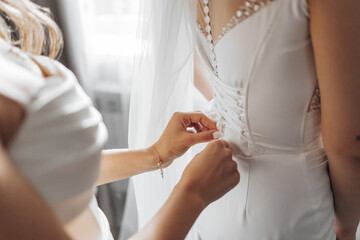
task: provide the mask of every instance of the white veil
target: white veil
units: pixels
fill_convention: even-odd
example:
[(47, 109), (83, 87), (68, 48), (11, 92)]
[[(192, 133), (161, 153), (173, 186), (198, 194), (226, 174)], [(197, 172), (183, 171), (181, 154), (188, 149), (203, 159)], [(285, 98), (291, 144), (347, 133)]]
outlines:
[[(147, 147), (156, 142), (172, 115), (176, 111), (192, 111), (193, 71), (194, 36), (192, 32), (194, 28), (196, 8), (196, 1), (192, 0), (141, 0), (140, 9), (140, 23), (138, 37), (141, 45), (136, 56), (134, 68), (134, 80), (130, 108), (129, 142), (130, 148), (140, 148)], [(159, 209), (163, 204), (180, 178), (181, 174), (189, 159), (189, 153), (176, 161), (169, 167), (164, 170), (165, 179), (162, 179), (160, 173), (156, 171), (133, 177), (139, 216), (139, 228), (143, 227)]]

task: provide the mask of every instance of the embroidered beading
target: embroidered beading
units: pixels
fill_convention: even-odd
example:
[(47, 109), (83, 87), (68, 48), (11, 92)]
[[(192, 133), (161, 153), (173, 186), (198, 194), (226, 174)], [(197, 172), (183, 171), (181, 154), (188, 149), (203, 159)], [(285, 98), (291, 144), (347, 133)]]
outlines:
[(308, 110), (308, 112), (311, 112), (316, 111), (321, 109), (321, 98), (319, 86), (317, 85), (314, 91), (314, 93), (311, 100)]
[(250, 1), (246, 1), (244, 5), (240, 6), (235, 15), (232, 17), (227, 25), (223, 27), (221, 32), (220, 34), (214, 42), (214, 44), (217, 44), (220, 40), (223, 37), (233, 28), (246, 19), (250, 16), (252, 15), (271, 2), (275, 1), (276, 0), (248, 0)]
[(216, 58), (215, 50), (215, 46), (229, 31), (240, 23), (244, 20), (251, 16), (262, 8), (275, 0), (249, 0), (245, 2), (242, 6), (240, 6), (236, 13), (227, 24), (223, 28), (219, 36), (215, 40), (212, 33), (210, 11), (209, 0), (202, 0), (205, 26), (205, 29), (203, 30), (200, 24), (197, 24), (200, 31), (205, 37), (209, 45), (211, 51), (210, 55), (210, 59), (213, 70), (215, 75), (218, 76), (218, 66)]

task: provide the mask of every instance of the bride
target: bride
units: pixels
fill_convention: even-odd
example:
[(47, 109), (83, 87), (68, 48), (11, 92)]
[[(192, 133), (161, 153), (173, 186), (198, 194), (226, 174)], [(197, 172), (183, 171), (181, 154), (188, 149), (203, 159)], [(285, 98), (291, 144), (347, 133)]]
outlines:
[[(221, 199), (213, 203), (201, 215), (188, 238), (195, 239), (304, 239), (354, 239), (360, 216), (360, 164), (360, 110), (356, 103), (360, 103), (360, 73), (357, 64), (360, 60), (360, 36), (358, 16), (360, 5), (359, 1), (313, 0), (233, 0), (169, 1), (154, 0), (143, 3), (144, 21), (142, 36), (143, 53), (140, 57), (131, 108), (131, 118), (142, 119), (141, 124), (130, 120), (130, 145), (141, 148), (158, 137), (173, 111), (188, 111), (192, 103), (184, 100), (192, 96), (193, 77), (195, 72), (195, 85), (211, 100), (207, 114), (214, 120), (221, 131), (222, 138), (229, 141), (241, 175), (240, 184)], [(167, 168), (165, 180), (152, 173), (134, 178), (139, 215), (139, 223), (142, 227), (163, 203), (180, 174), (183, 166)], [(207, 70), (206, 74), (201, 73), (201, 68), (193, 58), (198, 55)], [(147, 133), (145, 138), (137, 137), (140, 133)], [(206, 86), (209, 80), (211, 87)]]

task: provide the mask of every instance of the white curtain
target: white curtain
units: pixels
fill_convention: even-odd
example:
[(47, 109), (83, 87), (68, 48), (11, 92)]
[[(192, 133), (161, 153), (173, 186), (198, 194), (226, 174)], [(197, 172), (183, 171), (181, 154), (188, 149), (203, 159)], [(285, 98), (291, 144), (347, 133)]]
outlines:
[(81, 9), (78, 1), (70, 0), (60, 0), (62, 1), (57, 1), (58, 7), (61, 14), (62, 24), (67, 52), (69, 63), (71, 68), (82, 84), (84, 84), (88, 78), (88, 64), (86, 56), (86, 49), (87, 43), (84, 38), (83, 33), (83, 19), (81, 15)]
[[(66, 54), (68, 60), (68, 64), (78, 77), (82, 85), (91, 97), (100, 112), (109, 131), (109, 140), (106, 148), (127, 148), (128, 116), (130, 89), (129, 83), (131, 71), (132, 53), (131, 47), (127, 46), (127, 53), (117, 48), (124, 39), (120, 39), (116, 33), (131, 24), (126, 25), (122, 22), (118, 24), (114, 24), (115, 16), (111, 16), (108, 12), (96, 8), (95, 1), (85, 0), (57, 0), (58, 7), (65, 39)], [(125, 205), (126, 197), (133, 198), (133, 192), (127, 193), (128, 180), (118, 182), (105, 185), (98, 188), (98, 203), (108, 218), (115, 240), (119, 235), (119, 230), (130, 235), (134, 233), (133, 220), (136, 215), (136, 210), (133, 214), (131, 210), (136, 209), (133, 201)], [(115, 1), (106, 0), (108, 1), (96, 1), (105, 9), (111, 8), (110, 3)], [(125, 21), (136, 21), (126, 16)], [(121, 12), (128, 9), (121, 8)], [(98, 12), (104, 13), (100, 17)], [(120, 10), (113, 9), (115, 12)], [(105, 25), (102, 20), (105, 20)]]
[[(140, 46), (138, 47), (139, 57), (135, 62), (135, 75), (130, 108), (129, 143), (131, 148), (147, 147), (152, 144), (158, 139), (172, 115), (176, 111), (192, 111), (193, 98), (193, 61), (194, 41), (192, 32), (195, 14), (196, 1), (190, 0), (143, 0), (140, 6), (141, 22), (139, 29)], [(165, 202), (181, 175), (191, 155), (187, 154), (178, 160), (165, 170), (165, 176), (163, 180), (158, 172), (146, 173), (133, 178), (139, 217), (139, 227), (143, 227), (154, 215)]]

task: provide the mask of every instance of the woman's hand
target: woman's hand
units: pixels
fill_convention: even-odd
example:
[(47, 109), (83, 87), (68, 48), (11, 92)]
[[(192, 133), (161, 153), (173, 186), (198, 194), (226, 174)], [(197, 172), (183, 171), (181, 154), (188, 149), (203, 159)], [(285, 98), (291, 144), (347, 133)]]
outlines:
[(237, 165), (232, 159), (232, 153), (227, 142), (219, 139), (208, 144), (208, 146), (192, 160), (186, 168), (179, 183), (177, 184), (172, 193), (164, 205), (150, 222), (130, 240), (155, 239), (184, 239), (198, 217), (207, 205), (221, 197), (239, 183), (240, 176), (237, 170)]
[(173, 115), (168, 124), (165, 130), (159, 140), (152, 146), (149, 149), (154, 151), (155, 150), (159, 155), (163, 167), (169, 166), (173, 161), (175, 159), (181, 156), (192, 146), (199, 143), (206, 142), (213, 140), (219, 137), (217, 130), (216, 124), (206, 116), (203, 114), (198, 112), (192, 113), (178, 113), (178, 112)]
[(104, 151), (102, 157), (100, 174), (96, 185), (101, 185), (107, 183), (116, 181), (149, 171), (157, 170), (159, 159), (161, 162), (161, 167), (165, 168), (171, 164), (175, 158), (177, 158), (184, 154), (190, 147), (198, 143), (207, 142), (219, 137), (220, 135), (217, 131), (216, 124), (203, 114), (195, 112), (197, 113), (175, 113), (170, 120), (165, 130), (159, 140), (149, 148), (129, 151), (130, 150), (120, 150)]
[(240, 180), (240, 175), (237, 168), (237, 163), (232, 160), (232, 153), (227, 142), (223, 140), (217, 140), (208, 144), (208, 146), (192, 160), (186, 168), (177, 187), (181, 189), (190, 196), (192, 196), (201, 201), (204, 207), (220, 198), (237, 185)]

